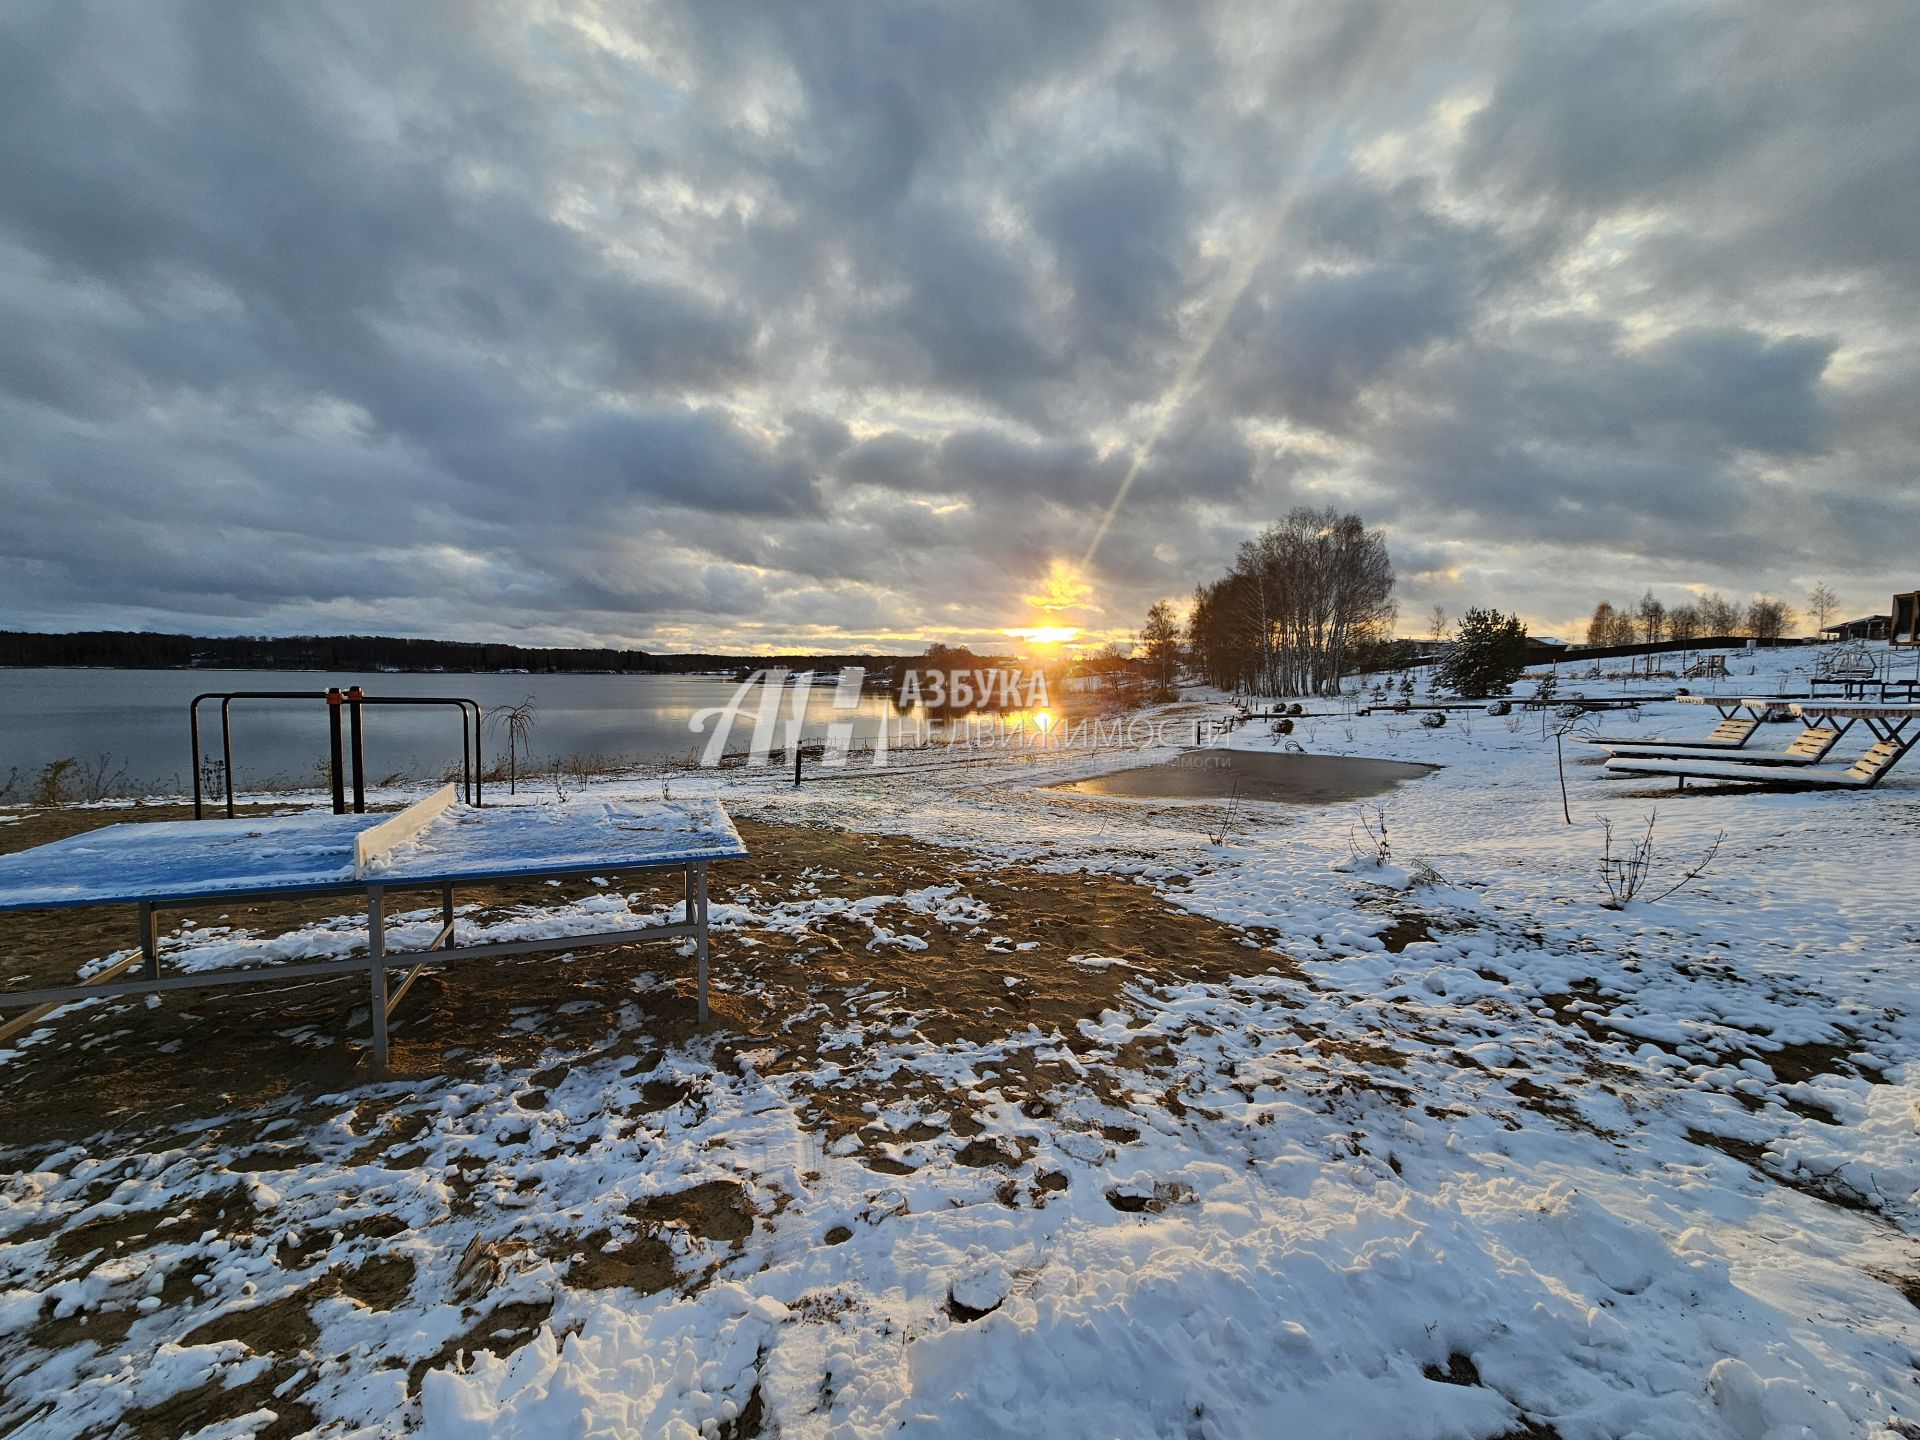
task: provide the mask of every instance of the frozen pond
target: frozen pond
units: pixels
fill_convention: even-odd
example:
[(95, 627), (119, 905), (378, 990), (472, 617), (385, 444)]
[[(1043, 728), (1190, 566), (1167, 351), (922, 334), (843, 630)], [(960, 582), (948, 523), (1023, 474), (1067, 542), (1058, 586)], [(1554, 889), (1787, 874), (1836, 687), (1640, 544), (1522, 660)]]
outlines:
[(1196, 751), (1172, 761), (1116, 771), (1059, 785), (1053, 788), (1097, 795), (1160, 799), (1239, 799), (1310, 804), (1323, 804), (1371, 797), (1391, 791), (1402, 782), (1421, 778), (1437, 767), (1391, 760), (1296, 753), (1221, 751)]

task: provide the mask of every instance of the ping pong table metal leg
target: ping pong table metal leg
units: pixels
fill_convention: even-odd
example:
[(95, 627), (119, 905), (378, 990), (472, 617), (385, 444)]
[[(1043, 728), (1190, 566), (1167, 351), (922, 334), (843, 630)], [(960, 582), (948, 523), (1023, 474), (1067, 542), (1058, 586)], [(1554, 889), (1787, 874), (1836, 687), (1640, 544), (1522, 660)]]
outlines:
[(384, 892), (381, 886), (368, 887), (367, 898), (371, 1000), (370, 1011), (373, 1057), (376, 1068), (385, 1069), (388, 1059), (387, 1020), (387, 982), (384, 940)]
[(142, 901), (138, 906), (138, 917), (142, 955), (142, 979), (157, 979), (159, 975), (157, 921), (153, 905)]
[(692, 918), (696, 929), (698, 1000), (697, 1017), (699, 1025), (706, 1026), (709, 1016), (708, 993), (709, 949), (707, 879), (707, 864), (701, 863), (691, 867), (691, 878), (693, 890)]

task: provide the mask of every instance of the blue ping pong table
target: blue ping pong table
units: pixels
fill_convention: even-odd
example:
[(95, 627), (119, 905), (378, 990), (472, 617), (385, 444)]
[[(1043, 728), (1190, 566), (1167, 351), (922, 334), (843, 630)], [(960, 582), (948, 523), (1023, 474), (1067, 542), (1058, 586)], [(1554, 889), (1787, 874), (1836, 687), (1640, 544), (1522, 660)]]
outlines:
[[(374, 1063), (388, 1063), (387, 1022), (394, 1008), (424, 966), (680, 937), (696, 941), (699, 1022), (708, 1021), (708, 866), (712, 861), (744, 857), (747, 849), (718, 800), (701, 797), (673, 801), (577, 800), (570, 803), (469, 807), (446, 802), (409, 828), (404, 817), (306, 812), (233, 820), (121, 823), (0, 857), (0, 911), (133, 904), (137, 909), (140, 947), (83, 982), (0, 993), (0, 1008), (31, 1007), (0, 1029), (3, 1038), (72, 1001), (353, 974), (369, 978)], [(165, 907), (364, 893), (369, 932), (366, 956), (162, 974), (157, 915)], [(584, 877), (663, 868), (683, 871), (684, 919), (635, 928), (466, 945), (455, 944), (454, 890), (458, 885)], [(390, 891), (438, 890), (442, 927), (427, 949), (394, 953), (386, 947), (385, 912)], [(387, 984), (392, 969), (410, 972), (396, 987)], [(376, 832), (392, 837), (392, 843), (368, 844)]]

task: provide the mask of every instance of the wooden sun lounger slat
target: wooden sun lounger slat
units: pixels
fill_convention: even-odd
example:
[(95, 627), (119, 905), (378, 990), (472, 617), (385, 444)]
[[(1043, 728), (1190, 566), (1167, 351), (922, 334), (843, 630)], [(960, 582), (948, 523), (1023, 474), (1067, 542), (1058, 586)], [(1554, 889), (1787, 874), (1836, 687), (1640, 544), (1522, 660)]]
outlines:
[(1593, 737), (1592, 742), (1604, 746), (1643, 744), (1660, 744), (1701, 749), (1738, 749), (1743, 747), (1762, 722), (1756, 717), (1743, 717), (1724, 720), (1705, 736), (1673, 739), (1650, 739), (1636, 740), (1629, 737)]
[(1684, 779), (1724, 780), (1841, 788), (1856, 788), (1868, 783), (1853, 776), (1852, 768), (1829, 767), (1823, 772), (1817, 769), (1789, 769), (1730, 761), (1698, 760), (1623, 759), (1610, 760), (1605, 769), (1610, 776), (1678, 777)]
[[(1738, 763), (1756, 765), (1784, 767), (1810, 766), (1820, 763), (1834, 747), (1844, 732), (1843, 728), (1815, 725), (1806, 728), (1784, 751), (1740, 755)], [(1641, 760), (1715, 760), (1720, 757), (1713, 749), (1684, 745), (1664, 746), (1650, 743), (1631, 747), (1609, 746), (1615, 758)]]
[(1867, 788), (1877, 784), (1913, 744), (1912, 740), (1880, 740), (1846, 769), (1830, 766), (1791, 770), (1730, 760), (1684, 761), (1619, 757), (1608, 761), (1606, 771), (1614, 775), (1637, 775), (1726, 780), (1836, 788)]

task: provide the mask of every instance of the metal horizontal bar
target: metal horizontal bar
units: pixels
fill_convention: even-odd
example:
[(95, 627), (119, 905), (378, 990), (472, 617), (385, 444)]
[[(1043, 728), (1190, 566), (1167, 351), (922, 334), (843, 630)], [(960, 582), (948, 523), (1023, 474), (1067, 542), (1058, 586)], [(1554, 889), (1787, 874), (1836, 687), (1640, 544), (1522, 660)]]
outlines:
[(50, 1002), (65, 1003), (96, 998), (108, 998), (245, 983), (268, 982), (367, 972), (367, 960), (363, 957), (343, 960), (236, 968), (113, 983), (79, 984), (28, 991), (0, 992), (0, 1005), (35, 1004)]
[[(272, 984), (279, 981), (348, 975), (365, 976), (370, 960), (364, 955), (340, 960), (244, 967), (113, 983), (85, 983), (20, 992), (0, 992), (0, 1006), (60, 1004), (95, 998), (109, 998), (246, 983)], [(593, 932), (577, 935), (420, 951), (386, 952), (384, 968), (390, 970), (416, 968), (422, 965), (589, 948), (696, 936), (698, 926), (682, 922), (621, 931)], [(137, 956), (125, 963), (137, 963)]]
[[(425, 952), (409, 952), (387, 955), (387, 969), (403, 968), (419, 963), (432, 964), (616, 945), (664, 939), (696, 937), (698, 928), (695, 924), (673, 923), (622, 931), (600, 932), (535, 940), (492, 943)], [(365, 969), (364, 959), (359, 968)]]
[(557, 879), (618, 875), (647, 870), (677, 870), (689, 865), (704, 865), (720, 860), (744, 858), (745, 849), (714, 854), (592, 864), (506, 873), (444, 874), (350, 879), (313, 885), (289, 886), (264, 890), (204, 890), (164, 894), (118, 896), (106, 899), (63, 900), (33, 905), (0, 904), (0, 911), (94, 908), (109, 905), (147, 903), (159, 908), (178, 908), (216, 903), (264, 903), (276, 900), (362, 894), (375, 885), (386, 891), (438, 889), (446, 885), (501, 885)]
[[(45, 1002), (37, 1005), (0, 1026), (0, 1042), (7, 1040), (38, 1022), (60, 1007), (58, 1002)], [(102, 971), (91, 984), (104, 984), (141, 962), (145, 957), (140, 954), (135, 954), (112, 964)]]

